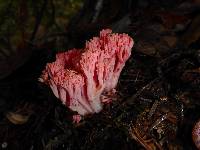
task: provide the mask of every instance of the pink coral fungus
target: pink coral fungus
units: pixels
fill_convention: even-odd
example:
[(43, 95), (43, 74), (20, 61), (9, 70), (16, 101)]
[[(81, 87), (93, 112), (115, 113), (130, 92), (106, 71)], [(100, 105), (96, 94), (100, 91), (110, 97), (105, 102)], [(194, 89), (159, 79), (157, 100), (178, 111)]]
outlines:
[(81, 115), (96, 113), (102, 110), (102, 103), (106, 101), (101, 99), (101, 94), (104, 92), (108, 92), (112, 90), (116, 87), (120, 73), (131, 53), (131, 49), (134, 43), (131, 37), (126, 34), (122, 34), (112, 33), (111, 29), (107, 29), (100, 32), (100, 37), (95, 37), (86, 43), (85, 48), (80, 50), (74, 49), (56, 55), (56, 62), (48, 63), (41, 77), (41, 81), (47, 83), (51, 88), (55, 96), (61, 100), (63, 104), (70, 108), (71, 110), (76, 111)]

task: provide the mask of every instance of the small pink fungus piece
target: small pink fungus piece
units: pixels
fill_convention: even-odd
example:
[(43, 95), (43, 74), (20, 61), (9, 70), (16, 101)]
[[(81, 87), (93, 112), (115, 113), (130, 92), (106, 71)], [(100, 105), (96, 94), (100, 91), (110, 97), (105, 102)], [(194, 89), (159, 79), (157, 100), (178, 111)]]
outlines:
[(81, 116), (79, 115), (73, 115), (73, 122), (75, 123), (79, 123), (81, 120)]
[(200, 120), (198, 121), (197, 122), (193, 128), (192, 135), (193, 142), (194, 142), (198, 150), (199, 149), (200, 150)]

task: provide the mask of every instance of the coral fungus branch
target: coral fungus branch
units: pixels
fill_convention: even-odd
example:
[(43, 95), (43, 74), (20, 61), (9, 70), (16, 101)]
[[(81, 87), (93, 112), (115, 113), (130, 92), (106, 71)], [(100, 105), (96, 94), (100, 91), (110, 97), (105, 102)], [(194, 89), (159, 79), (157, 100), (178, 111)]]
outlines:
[(131, 54), (131, 49), (134, 43), (131, 37), (126, 34), (113, 34), (110, 29), (106, 29), (101, 31), (99, 37), (95, 37), (86, 43), (85, 48), (80, 50), (74, 49), (56, 55), (56, 62), (48, 63), (41, 77), (41, 81), (47, 83), (51, 88), (55, 96), (61, 100), (63, 104), (70, 108), (71, 110), (76, 111), (81, 115), (96, 113), (102, 110), (102, 104), (106, 101), (101, 99), (102, 92), (108, 92), (112, 90), (116, 87), (120, 74), (126, 62)]

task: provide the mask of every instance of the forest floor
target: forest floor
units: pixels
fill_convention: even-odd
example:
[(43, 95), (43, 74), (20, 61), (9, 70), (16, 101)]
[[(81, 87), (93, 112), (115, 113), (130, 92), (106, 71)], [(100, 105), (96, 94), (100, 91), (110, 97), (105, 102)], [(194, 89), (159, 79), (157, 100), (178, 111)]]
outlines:
[[(88, 0), (85, 1), (82, 9), (69, 21), (62, 21), (66, 19), (58, 16), (65, 7), (65, 5), (60, 9), (58, 14), (52, 11), (62, 4), (54, 4), (53, 1), (44, 0), (41, 4), (39, 13), (44, 13), (43, 17), (36, 17), (36, 24), (32, 33), (19, 22), (16, 24), (16, 34), (7, 34), (8, 30), (0, 30), (3, 36), (0, 38), (3, 42), (0, 49), (0, 81), (0, 149), (40, 150), (41, 149), (49, 150), (60, 149), (74, 150), (82, 149), (103, 150), (109, 148), (118, 150), (143, 149), (153, 150), (157, 149), (182, 150), (191, 150), (196, 148), (193, 139), (197, 141), (197, 137), (192, 137), (192, 130), (194, 126), (200, 118), (200, 0), (174, 0), (164, 1), (154, 0), (150, 1), (146, 0), (126, 0), (128, 1), (112, 0), (106, 1), (100, 0), (96, 1)], [(84, 117), (79, 124), (73, 123), (71, 117), (74, 113), (64, 106), (53, 94), (50, 88), (39, 82), (38, 79), (47, 62), (55, 61), (55, 53), (75, 47), (83, 47), (86, 40), (98, 35), (99, 31), (105, 28), (111, 28), (113, 32), (122, 33), (126, 33), (132, 37), (135, 43), (132, 50), (132, 54), (130, 58), (127, 62), (122, 72), (118, 83), (116, 95), (112, 96), (112, 102), (106, 105), (100, 113), (91, 115)], [(23, 0), (20, 6), (29, 10), (29, 3), (25, 5)], [(18, 17), (27, 18), (23, 9)], [(48, 20), (48, 15), (54, 15), (53, 23)], [(31, 22), (31, 19), (26, 22), (27, 27)], [(3, 50), (3, 46), (7, 48), (8, 52)], [(75, 10), (82, 4), (77, 4)], [(14, 46), (5, 46), (7, 43)], [(9, 52), (10, 47), (13, 52)], [(70, 14), (64, 14), (65, 17)]]

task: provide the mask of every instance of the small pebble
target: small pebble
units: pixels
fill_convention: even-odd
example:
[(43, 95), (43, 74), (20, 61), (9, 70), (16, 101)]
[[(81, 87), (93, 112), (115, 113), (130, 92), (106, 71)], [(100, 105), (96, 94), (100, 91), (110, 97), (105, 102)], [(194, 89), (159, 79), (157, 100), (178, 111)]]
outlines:
[(7, 142), (3, 142), (1, 145), (1, 146), (3, 149), (7, 148), (8, 145)]

